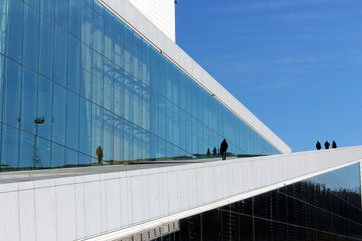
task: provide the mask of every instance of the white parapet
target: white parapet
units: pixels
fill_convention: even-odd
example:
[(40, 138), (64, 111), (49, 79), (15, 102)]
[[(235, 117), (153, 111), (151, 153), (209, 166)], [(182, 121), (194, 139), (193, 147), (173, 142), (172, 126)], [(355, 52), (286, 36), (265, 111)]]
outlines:
[(362, 147), (354, 147), (330, 150), (240, 159), (189, 164), (122, 166), (94, 167), (0, 174), (0, 240), (13, 241), (25, 240), (29, 241), (74, 240), (113, 240), (135, 232), (144, 230), (223, 206), (232, 203), (337, 169), (360, 162), (362, 158)]
[(129, 0), (135, 7), (169, 38), (175, 43), (175, 9), (174, 0)]

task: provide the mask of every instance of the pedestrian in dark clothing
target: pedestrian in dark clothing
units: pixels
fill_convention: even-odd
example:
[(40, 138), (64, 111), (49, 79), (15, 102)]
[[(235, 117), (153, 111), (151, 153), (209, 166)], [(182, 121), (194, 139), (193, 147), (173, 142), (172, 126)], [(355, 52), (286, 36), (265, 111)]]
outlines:
[(337, 148), (337, 145), (335, 141), (333, 140), (332, 144), (332, 148), (335, 149)]
[(225, 138), (221, 144), (220, 149), (220, 153), (222, 156), (222, 160), (226, 160), (226, 156), (228, 145), (226, 141), (226, 140)]
[(330, 144), (327, 140), (324, 145), (325, 147), (325, 149), (329, 149), (330, 145)]
[(319, 150), (321, 150), (321, 144), (318, 140), (316, 144), (316, 149)]

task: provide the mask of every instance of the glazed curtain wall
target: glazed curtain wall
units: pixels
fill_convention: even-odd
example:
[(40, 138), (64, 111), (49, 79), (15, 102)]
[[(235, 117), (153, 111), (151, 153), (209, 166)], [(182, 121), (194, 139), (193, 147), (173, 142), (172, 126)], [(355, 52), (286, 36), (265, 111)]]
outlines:
[(360, 173), (360, 165), (356, 164), (311, 179), (300, 182), (263, 194), (214, 210), (195, 216), (181, 220), (181, 231), (164, 238), (161, 240), (203, 241), (210, 240), (214, 241), (221, 240), (243, 241), (274, 240), (281, 241), (286, 240), (298, 240), (302, 241), (309, 240), (342, 240), (346, 241), (353, 240), (362, 240), (362, 219)]
[(104, 164), (136, 160), (155, 160), (197, 158), (213, 155), (213, 148), (218, 149), (224, 137), (229, 141), (229, 155), (244, 154), (273, 154), (279, 152), (178, 68), (104, 7), (98, 1), (88, 0), (0, 0), (0, 67), (1, 89), (0, 93), (1, 123), (1, 170), (9, 170), (90, 165), (97, 162), (97, 148), (102, 148)]

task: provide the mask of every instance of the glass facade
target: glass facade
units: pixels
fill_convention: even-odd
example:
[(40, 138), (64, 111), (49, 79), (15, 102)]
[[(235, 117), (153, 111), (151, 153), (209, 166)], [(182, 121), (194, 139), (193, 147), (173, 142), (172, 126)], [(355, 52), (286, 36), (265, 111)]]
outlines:
[(125, 161), (203, 158), (217, 153), (222, 140), (226, 138), (229, 143), (228, 155), (255, 155), (280, 153), (276, 149), (195, 82), (179, 68), (143, 39), (112, 13), (103, 7), (97, 0), (0, 0), (0, 60), (1, 156), (1, 171), (8, 171), (44, 168), (98, 165), (100, 156), (104, 164), (117, 164)]
[(361, 197), (360, 164), (356, 164), (300, 182), (226, 206), (197, 215), (180, 221), (180, 231), (158, 240), (207, 241), (228, 240), (243, 241), (272, 240), (302, 240), (362, 240), (362, 220)]

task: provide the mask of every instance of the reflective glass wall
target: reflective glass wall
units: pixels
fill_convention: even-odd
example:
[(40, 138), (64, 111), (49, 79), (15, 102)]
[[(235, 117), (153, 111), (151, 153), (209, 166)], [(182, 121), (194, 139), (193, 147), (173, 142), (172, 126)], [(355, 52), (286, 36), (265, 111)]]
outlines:
[(243, 241), (272, 240), (278, 241), (297, 240), (303, 241), (308, 240), (362, 240), (362, 219), (361, 198), (360, 165), (357, 164), (306, 180), (223, 207), (185, 219), (180, 221), (181, 231), (165, 237), (160, 240), (204, 241), (208, 240), (213, 241), (224, 240)]
[(97, 1), (89, 0), (0, 0), (0, 98), (1, 171), (78, 166), (84, 166), (101, 163), (108, 164), (117, 164), (125, 161), (181, 159), (210, 157), (217, 153), (222, 140), (226, 138), (229, 143), (228, 155), (247, 154), (274, 154), (279, 152), (177, 67)]

